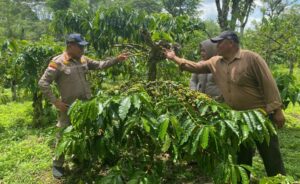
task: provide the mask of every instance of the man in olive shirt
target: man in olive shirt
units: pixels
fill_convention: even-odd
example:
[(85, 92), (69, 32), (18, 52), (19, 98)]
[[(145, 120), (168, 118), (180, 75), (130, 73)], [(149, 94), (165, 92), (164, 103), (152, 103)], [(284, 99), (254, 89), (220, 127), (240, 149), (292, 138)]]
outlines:
[[(69, 106), (77, 99), (84, 100), (88, 100), (91, 96), (91, 92), (86, 76), (88, 70), (99, 70), (107, 68), (127, 59), (127, 54), (122, 54), (112, 59), (105, 61), (94, 61), (83, 55), (84, 53), (84, 46), (88, 44), (81, 36), (80, 34), (70, 34), (67, 39), (67, 47), (65, 52), (53, 58), (48, 67), (39, 81), (39, 85), (42, 91), (45, 96), (59, 111), (59, 119), (57, 125), (60, 129), (70, 125), (70, 121), (67, 112)], [(53, 173), (54, 177), (59, 178), (63, 176), (63, 171), (64, 157), (63, 155), (58, 158), (54, 158), (53, 163)], [(61, 98), (62, 99), (57, 98), (52, 92), (50, 84), (51, 85), (54, 80), (56, 82)], [(62, 134), (57, 134), (57, 142), (58, 142)]]
[[(269, 115), (274, 124), (280, 128), (284, 125), (285, 119), (281, 108), (282, 106), (280, 95), (274, 79), (265, 61), (256, 53), (246, 50), (241, 50), (239, 46), (239, 38), (234, 32), (226, 31), (221, 33), (218, 37), (212, 38), (211, 41), (217, 43), (217, 48), (218, 56), (214, 56), (209, 60), (197, 63), (189, 61), (185, 59), (177, 57), (173, 51), (169, 50), (165, 50), (165, 54), (167, 58), (174, 61), (179, 65), (181, 69), (196, 73), (212, 73), (224, 99), (227, 104), (236, 110), (247, 110), (261, 108)], [(278, 139), (277, 135), (271, 136), (269, 145), (265, 142), (262, 143), (256, 142), (257, 147), (264, 163), (266, 171), (268, 176), (273, 176), (279, 174), (279, 173), (285, 175), (285, 171), (279, 147)], [(253, 149), (242, 145), (238, 154), (238, 163), (243, 164), (252, 165)]]

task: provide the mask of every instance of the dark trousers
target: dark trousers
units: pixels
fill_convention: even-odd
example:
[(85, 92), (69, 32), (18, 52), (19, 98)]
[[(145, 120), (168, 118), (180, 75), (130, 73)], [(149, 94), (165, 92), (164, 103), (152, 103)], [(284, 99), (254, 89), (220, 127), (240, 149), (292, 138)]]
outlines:
[[(278, 174), (286, 175), (286, 174), (282, 158), (279, 147), (278, 135), (272, 135), (270, 138), (269, 146), (266, 141), (262, 142), (263, 143), (256, 142), (256, 145), (262, 159), (268, 176), (274, 176)], [(247, 147), (244, 145), (240, 145), (240, 150), (237, 155), (237, 160), (238, 164), (244, 164), (252, 166), (252, 159), (256, 150), (252, 147)], [(248, 172), (248, 176), (250, 177), (250, 172)]]

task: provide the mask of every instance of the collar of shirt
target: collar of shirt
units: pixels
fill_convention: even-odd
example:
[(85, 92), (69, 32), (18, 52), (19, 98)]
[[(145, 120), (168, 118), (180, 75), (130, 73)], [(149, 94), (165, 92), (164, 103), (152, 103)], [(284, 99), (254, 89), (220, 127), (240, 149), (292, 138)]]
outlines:
[(73, 62), (78, 62), (83, 63), (86, 62), (82, 60), (84, 60), (82, 56), (80, 60), (81, 61), (78, 61), (70, 56), (66, 51), (63, 53), (64, 61), (64, 63), (69, 63), (70, 61)]
[(242, 58), (241, 57), (241, 50), (240, 49), (235, 53), (234, 57), (231, 57), (233, 58), (229, 60), (225, 60), (224, 57), (220, 57), (222, 58), (220, 59), (226, 63), (230, 64), (238, 59)]

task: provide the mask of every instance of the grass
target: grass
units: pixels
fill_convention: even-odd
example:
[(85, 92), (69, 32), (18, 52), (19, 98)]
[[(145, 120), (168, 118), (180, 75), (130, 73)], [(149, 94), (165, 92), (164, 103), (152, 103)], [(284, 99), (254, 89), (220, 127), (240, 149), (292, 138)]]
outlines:
[[(31, 102), (17, 103), (11, 102), (4, 105), (0, 105), (0, 184), (8, 183), (11, 184), (29, 184), (33, 183), (50, 184), (61, 183), (61, 181), (57, 180), (52, 177), (51, 169), (55, 131), (55, 123), (46, 127), (37, 129), (30, 127), (32, 110)], [(300, 106), (290, 106), (285, 112), (287, 120), (286, 127), (278, 131), (282, 152), (287, 172), (291, 176), (296, 180), (300, 181)], [(259, 156), (254, 157), (254, 168), (257, 172), (259, 178), (265, 177), (264, 167)], [(184, 172), (179, 172), (177, 176), (173, 176), (176, 178), (192, 176), (189, 169)]]
[(0, 105), (0, 183), (24, 184), (33, 183), (53, 183), (57, 182), (52, 177), (51, 170), (52, 148), (54, 133), (54, 128), (52, 127), (41, 129), (35, 129), (30, 127), (32, 107), (30, 102), (26, 102), (22, 103), (9, 103), (5, 105)]

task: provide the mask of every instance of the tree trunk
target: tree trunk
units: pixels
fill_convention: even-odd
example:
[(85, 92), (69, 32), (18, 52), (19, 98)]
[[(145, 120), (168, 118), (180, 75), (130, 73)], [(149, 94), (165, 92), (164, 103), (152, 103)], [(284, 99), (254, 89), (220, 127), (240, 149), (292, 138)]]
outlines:
[(12, 101), (16, 101), (17, 99), (17, 89), (15, 80), (12, 80), (11, 85), (12, 99)]
[(37, 92), (36, 91), (33, 95), (33, 104), (32, 102), (33, 110), (33, 126), (36, 127), (40, 126), (42, 123), (43, 113), (42, 94)]
[[(230, 29), (230, 30), (235, 31), (237, 24), (238, 20), (240, 22), (240, 26), (244, 28), (248, 20), (254, 1), (252, 0), (222, 0), (220, 3), (220, 0), (215, 0), (216, 5), (218, 13), (218, 22), (220, 27), (222, 31)], [(228, 15), (230, 8), (231, 10), (230, 15), (230, 19), (229, 20)]]
[(157, 69), (156, 64), (157, 66), (157, 62), (153, 59), (155, 58), (151, 57), (150, 58), (148, 62), (148, 70), (149, 68), (148, 75), (148, 81), (155, 81), (156, 79)]
[(244, 30), (249, 18), (249, 16), (251, 12), (253, 5), (254, 1), (252, 0), (247, 0), (243, 8), (243, 11), (239, 19), (240, 25), (240, 38), (242, 39), (244, 34)]
[(227, 18), (229, 9), (229, 2), (231, 1), (227, 0), (222, 0), (222, 4), (221, 5), (220, 0), (215, 0), (217, 8), (218, 14), (218, 22), (220, 27), (223, 31), (228, 29), (228, 22)]
[(239, 16), (239, 10), (240, 12), (239, 5), (239, 1), (241, 0), (232, 0), (231, 13), (231, 19), (229, 25), (229, 29), (234, 31), (236, 27), (237, 23), (237, 20)]

